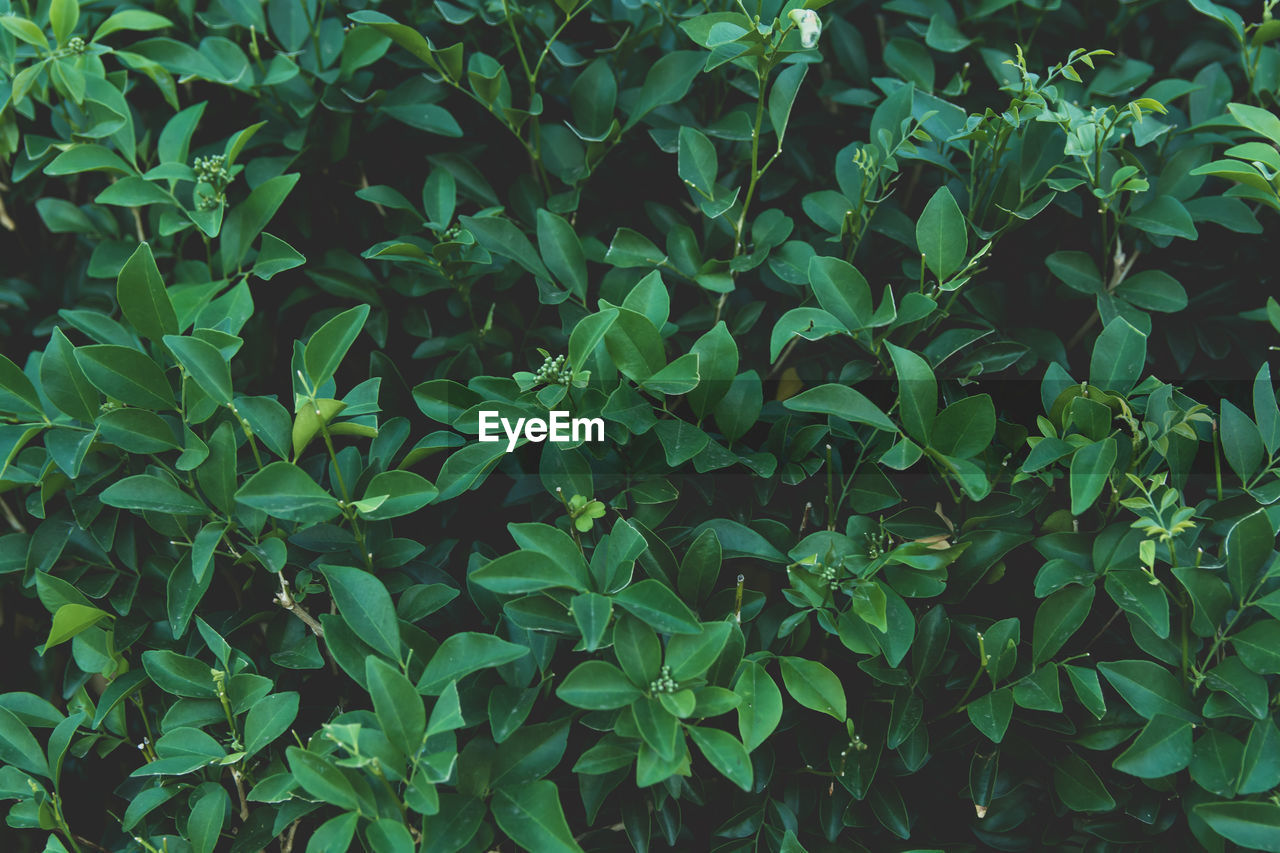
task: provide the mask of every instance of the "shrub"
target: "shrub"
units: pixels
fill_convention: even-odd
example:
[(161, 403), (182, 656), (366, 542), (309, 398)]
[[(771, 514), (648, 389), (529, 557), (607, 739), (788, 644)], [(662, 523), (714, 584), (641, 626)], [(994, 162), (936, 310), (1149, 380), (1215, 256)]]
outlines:
[[(718, 850), (1280, 849), (1280, 567), (1280, 414), (1266, 355), (1280, 327), (1273, 252), (1259, 235), (1280, 209), (1280, 55), (1272, 13), (1196, 0), (1107, 5), (1031, 0), (739, 3), (219, 0), (154, 3), (0, 0), (0, 236), (6, 277), (0, 283), (0, 485), (3, 627), (14, 655), (0, 700), (0, 788), (15, 849), (190, 851)], [(497, 418), (528, 424), (554, 411), (598, 422), (603, 433), (545, 442), (533, 428), (481, 441)]]

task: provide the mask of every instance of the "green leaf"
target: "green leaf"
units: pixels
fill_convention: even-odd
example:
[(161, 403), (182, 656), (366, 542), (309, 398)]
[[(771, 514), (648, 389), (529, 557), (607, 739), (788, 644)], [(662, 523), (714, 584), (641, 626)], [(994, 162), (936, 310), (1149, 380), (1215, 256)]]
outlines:
[(0, 706), (0, 761), (27, 772), (47, 778), (51, 778), (50, 769), (42, 750), (27, 726), (9, 709)]
[(808, 66), (801, 63), (786, 66), (776, 77), (769, 93), (768, 106), (769, 118), (777, 138), (776, 149), (781, 150), (792, 109), (800, 87), (806, 75)]
[(701, 752), (718, 771), (744, 791), (750, 791), (753, 783), (753, 769), (748, 752), (740, 741), (727, 732), (703, 726), (697, 726), (689, 728), (689, 733)]
[(1080, 627), (1088, 617), (1095, 593), (1094, 586), (1069, 585), (1049, 596), (1038, 608), (1033, 629), (1033, 664), (1037, 666), (1051, 659)]
[(509, 642), (493, 635), (470, 632), (461, 632), (449, 636), (440, 646), (428, 662), (416, 687), (418, 694), (437, 695), (452, 682), (480, 669), (499, 666), (519, 659), (529, 654), (527, 647)]
[(1136, 616), (1144, 622), (1156, 636), (1162, 639), (1168, 638), (1170, 630), (1169, 602), (1163, 586), (1150, 584), (1150, 575), (1140, 570), (1113, 570), (1107, 573), (1105, 587), (1112, 600), (1123, 610)]
[(0, 16), (0, 26), (21, 40), (42, 50), (47, 51), (49, 47), (48, 41), (40, 27), (30, 20), (10, 12)]
[(1270, 140), (1274, 144), (1280, 145), (1280, 119), (1272, 112), (1266, 109), (1246, 104), (1234, 102), (1227, 104), (1227, 109), (1234, 118), (1244, 127), (1254, 131)]
[(1185, 290), (1179, 282), (1167, 273), (1157, 270), (1148, 270), (1127, 277), (1115, 290), (1116, 294), (1137, 307), (1147, 310), (1174, 313), (1186, 308), (1188, 301)]
[(693, 612), (666, 586), (656, 579), (650, 578), (633, 583), (614, 596), (614, 603), (650, 625), (659, 632), (679, 634), (698, 634), (701, 630), (701, 626)]
[(1221, 418), (1219, 422), (1219, 434), (1223, 454), (1232, 470), (1245, 483), (1249, 482), (1263, 462), (1264, 452), (1262, 437), (1257, 425), (1243, 412), (1228, 400), (1224, 399), (1221, 403)]
[(613, 635), (614, 651), (623, 670), (634, 684), (646, 685), (660, 674), (662, 648), (657, 636), (651, 627), (637, 619), (622, 612), (616, 620)]
[(1168, 237), (1179, 237), (1190, 240), (1197, 240), (1198, 234), (1191, 216), (1182, 202), (1169, 195), (1158, 195), (1140, 208), (1129, 213), (1125, 218), (1125, 224), (1138, 228), (1150, 234)]
[(433, 707), (427, 725), (426, 734), (428, 738), (444, 732), (451, 731), (461, 728), (466, 724), (462, 715), (459, 696), (456, 685), (456, 681), (451, 681), (440, 694)]
[(669, 418), (658, 423), (655, 430), (664, 451), (667, 464), (673, 470), (698, 455), (708, 446), (710, 439), (708, 435), (696, 426), (678, 418)]
[(1202, 788), (1218, 796), (1231, 797), (1236, 794), (1237, 783), (1241, 775), (1244, 746), (1239, 740), (1222, 731), (1210, 729), (1199, 736), (1194, 744), (1190, 768), (1190, 774), (1193, 781)]
[(1059, 799), (1070, 809), (1075, 812), (1104, 812), (1112, 810), (1115, 806), (1115, 801), (1090, 764), (1078, 755), (1070, 754), (1057, 760), (1054, 766), (1054, 787)]
[(370, 848), (381, 853), (414, 853), (416, 846), (412, 836), (402, 819), (380, 818), (370, 823), (366, 831)]
[(173, 695), (190, 698), (213, 698), (217, 695), (209, 666), (193, 658), (184, 656), (167, 650), (149, 650), (142, 653), (141, 659), (148, 676), (161, 689)]
[(552, 277), (529, 240), (515, 224), (504, 218), (492, 216), (477, 217), (461, 216), (458, 221), (475, 236), (478, 243), (491, 252), (513, 260), (530, 273), (549, 281)]
[(263, 232), (260, 249), (250, 273), (264, 280), (269, 280), (279, 273), (295, 268), (304, 264), (306, 260), (304, 256), (286, 242), (270, 234)]
[(1195, 711), (1185, 688), (1173, 675), (1157, 663), (1146, 660), (1126, 660), (1121, 661), (1098, 663), (1098, 670), (1138, 714), (1148, 719), (1161, 715), (1194, 723), (1199, 722), (1199, 716)]
[(738, 709), (738, 726), (745, 748), (750, 752), (760, 746), (776, 728), (781, 719), (783, 710), (782, 693), (761, 664), (751, 661), (744, 661), (733, 689), (741, 699)]
[(577, 595), (571, 600), (570, 608), (575, 621), (582, 635), (585, 651), (595, 651), (602, 643), (612, 615), (612, 600), (607, 596), (596, 593), (589, 592)]
[(714, 145), (701, 131), (688, 126), (682, 126), (678, 134), (678, 151), (677, 170), (680, 178), (704, 197), (714, 198), (718, 171), (718, 158)]
[(724, 396), (716, 405), (713, 413), (716, 425), (729, 443), (734, 442), (749, 430), (758, 420), (763, 404), (763, 390), (762, 381), (756, 371), (752, 370), (739, 374), (730, 382)]
[(400, 660), (400, 639), (399, 624), (390, 595), (382, 582), (369, 572), (356, 568), (321, 564), (318, 568), (325, 576), (332, 596), (343, 619), (360, 639), (392, 660)]
[(724, 650), (733, 628), (727, 621), (704, 623), (700, 634), (679, 634), (672, 637), (668, 644), (666, 651), (665, 662), (671, 669), (671, 676), (677, 681), (685, 681), (703, 676)]
[(1116, 460), (1117, 454), (1117, 446), (1114, 438), (1109, 437), (1102, 441), (1095, 442), (1076, 451), (1072, 457), (1069, 468), (1070, 478), (1071, 512), (1073, 516), (1078, 516), (1088, 510), (1102, 493)]
[(246, 759), (260, 751), (286, 732), (295, 720), (299, 709), (299, 694), (291, 691), (271, 694), (254, 703), (246, 716), (244, 726), (244, 748)]
[[(546, 266), (557, 280), (580, 299), (585, 300), (587, 296), (588, 281), (585, 257), (580, 240), (572, 227), (562, 217), (540, 208), (537, 212), (537, 235), (540, 254)], [(571, 364), (576, 368), (579, 364), (571, 359)]]
[(93, 345), (76, 348), (74, 352), (77, 362), (90, 382), (105, 395), (126, 404), (156, 411), (175, 409), (175, 404), (172, 389), (161, 368), (145, 354), (133, 348), (111, 345)]
[(1102, 295), (1104, 288), (1103, 278), (1091, 256), (1085, 253), (1076, 251), (1060, 251), (1049, 255), (1045, 262), (1052, 274), (1073, 290), (1090, 295)]
[(776, 364), (784, 347), (797, 336), (806, 340), (815, 341), (834, 335), (846, 333), (845, 326), (833, 315), (824, 309), (808, 307), (790, 309), (776, 322), (770, 336), (770, 362)]
[(369, 305), (359, 305), (332, 318), (319, 328), (309, 339), (304, 350), (304, 366), (313, 390), (318, 389), (332, 377), (364, 325), (370, 310)]
[(622, 227), (617, 229), (604, 258), (605, 262), (619, 268), (646, 268), (660, 265), (666, 260), (666, 256), (649, 238), (630, 228)]
[(968, 231), (964, 216), (950, 191), (945, 186), (939, 188), (929, 200), (916, 224), (915, 233), (917, 244), (927, 267), (943, 283), (964, 264), (968, 246)]
[(696, 354), (688, 353), (679, 357), (652, 375), (641, 384), (643, 388), (650, 393), (674, 396), (684, 394), (694, 389), (699, 383), (699, 360)]
[(140, 244), (127, 261), (117, 277), (116, 295), (124, 316), (141, 335), (158, 343), (165, 335), (176, 335), (179, 331), (176, 315), (148, 243)]
[(819, 386), (802, 392), (785, 400), (783, 405), (790, 410), (831, 415), (855, 423), (864, 423), (883, 431), (897, 432), (897, 427), (880, 409), (860, 392), (845, 385), (831, 383)]
[(361, 511), (362, 517), (373, 520), (382, 520), (400, 517), (416, 512), (431, 503), (438, 496), (438, 490), (430, 481), (411, 471), (396, 470), (380, 472), (370, 480), (365, 490), (364, 500), (385, 496), (385, 500), (373, 510)]
[(235, 494), (236, 501), (280, 519), (312, 524), (322, 523), (342, 513), (337, 499), (317, 484), (303, 469), (289, 462), (277, 461), (268, 464), (244, 483)]
[(155, 13), (138, 9), (130, 9), (115, 12), (99, 25), (93, 36), (92, 41), (97, 42), (107, 35), (120, 31), (147, 31), (166, 28), (172, 26), (171, 21), (163, 16)]
[(1247, 849), (1275, 853), (1280, 850), (1280, 805), (1265, 801), (1237, 801), (1203, 803), (1194, 807), (1194, 814), (1204, 820), (1213, 830), (1226, 839)]
[(40, 398), (32, 382), (17, 365), (5, 356), (0, 353), (0, 410), (34, 417), (39, 420), (43, 420), (44, 416)]
[(41, 653), (74, 637), (104, 619), (113, 618), (112, 614), (97, 608), (76, 603), (67, 603), (60, 606), (54, 614), (49, 635)]
[(843, 324), (852, 333), (872, 326), (874, 312), (870, 287), (861, 273), (850, 264), (840, 259), (815, 255), (810, 259), (808, 267), (808, 279), (821, 306)]
[(631, 128), (642, 118), (656, 108), (679, 101), (685, 96), (697, 75), (702, 71), (705, 53), (699, 51), (670, 51), (665, 53), (650, 67), (638, 97), (633, 103), (624, 131)]
[(650, 320), (641, 313), (619, 307), (617, 316), (604, 334), (605, 343), (610, 357), (623, 374), (637, 383), (643, 382), (666, 365), (666, 361), (661, 336)]
[(985, 451), (995, 437), (996, 425), (996, 415), (993, 401), (988, 394), (979, 394), (962, 399), (948, 406), (938, 414), (933, 424), (931, 436), (933, 448), (946, 456), (960, 458), (971, 458)]
[(1001, 743), (1011, 720), (1014, 703), (1011, 688), (1005, 687), (987, 693), (970, 702), (967, 707), (967, 713), (970, 721), (981, 733), (994, 743)]
[[(271, 178), (258, 185), (245, 200), (233, 207), (227, 215), (220, 232), (220, 257), (224, 275), (230, 275), (241, 268), (244, 259), (254, 241), (271, 220), (299, 180), (300, 175), (295, 173)], [(234, 154), (229, 152), (228, 159), (234, 161)]]
[[(1271, 718), (1257, 720), (1253, 725), (1247, 740), (1241, 762), (1239, 779), (1237, 790), (1239, 794), (1251, 794), (1270, 790), (1280, 783), (1280, 734)], [(1260, 716), (1265, 717), (1265, 710)], [(1264, 706), (1266, 694), (1264, 689)]]
[(1231, 636), (1231, 641), (1242, 662), (1252, 671), (1264, 675), (1280, 674), (1280, 621), (1273, 619), (1265, 619), (1251, 625), (1239, 633)]
[(407, 677), (397, 668), (376, 657), (366, 658), (366, 677), (376, 716), (383, 732), (394, 746), (411, 759), (416, 756), (423, 744), (426, 727), (426, 718), (423, 700)]
[(1109, 322), (1094, 344), (1090, 362), (1089, 383), (1105, 391), (1113, 391), (1124, 394), (1134, 387), (1144, 370), (1147, 345), (1146, 335), (1134, 327), (1122, 317), (1117, 316)]
[(491, 807), (492, 813), (500, 828), (520, 847), (545, 853), (582, 853), (569, 828), (562, 809), (556, 785), (550, 781), (539, 780), (528, 784), (499, 789), (495, 794)]
[(1268, 454), (1274, 455), (1280, 448), (1280, 409), (1277, 405), (1277, 400), (1270, 373), (1269, 364), (1264, 363), (1254, 378), (1252, 393), (1252, 401), (1254, 414), (1261, 438)]
[(930, 433), (937, 410), (937, 381), (927, 361), (919, 355), (911, 351), (886, 342), (898, 381), (899, 412), (906, 431), (916, 440), (927, 445), (930, 441)]
[(1266, 511), (1259, 509), (1234, 524), (1225, 537), (1226, 573), (1232, 589), (1240, 600), (1251, 594), (1262, 572), (1270, 561), (1275, 541), (1275, 536)]
[(208, 507), (167, 480), (151, 475), (134, 475), (120, 480), (112, 484), (100, 494), (99, 498), (104, 505), (137, 511), (148, 511), (172, 515), (195, 516), (207, 515), (211, 512)]
[(1126, 750), (1114, 760), (1113, 766), (1119, 771), (1141, 778), (1157, 778), (1178, 772), (1190, 763), (1192, 756), (1192, 727), (1185, 719), (1177, 719), (1161, 714), (1155, 714)]
[(619, 309), (609, 308), (594, 314), (587, 315), (576, 324), (570, 336), (568, 350), (568, 362), (575, 369), (582, 368), (595, 351), (598, 344), (603, 340), (617, 318)]
[[(346, 809), (354, 810), (359, 808), (360, 801), (351, 783), (342, 772), (327, 759), (309, 751), (295, 746), (289, 746), (286, 750), (286, 757), (291, 773), (305, 791), (324, 802)], [(354, 830), (356, 814), (352, 813), (351, 825)]]
[(784, 685), (792, 698), (805, 707), (827, 714), (842, 722), (847, 718), (846, 694), (839, 678), (821, 663), (797, 657), (781, 657), (780, 662)]
[(188, 375), (211, 399), (223, 406), (231, 406), (233, 393), (230, 368), (227, 360), (215, 346), (198, 338), (173, 335), (165, 335), (163, 340)]
[(1106, 713), (1106, 706), (1101, 687), (1096, 671), (1092, 669), (1067, 664), (1062, 667), (1067, 673), (1078, 699), (1096, 719), (1101, 719)]
[(669, 711), (659, 699), (646, 696), (631, 704), (630, 710), (637, 729), (645, 745), (664, 761), (670, 762), (675, 760), (686, 750), (679, 720)]
[(522, 594), (558, 587), (569, 587), (579, 591), (585, 591), (587, 587), (585, 571), (580, 571), (581, 558), (567, 565), (537, 551), (521, 550), (500, 557), (472, 571), (468, 578), (474, 583), (488, 590), (502, 594)]
[(94, 201), (99, 204), (106, 204), (124, 207), (138, 208), (158, 204), (168, 206), (174, 205), (174, 199), (158, 183), (149, 181), (141, 177), (131, 175), (115, 181), (95, 196)]
[(103, 171), (115, 174), (134, 174), (135, 170), (111, 150), (100, 145), (82, 144), (65, 149), (45, 167), (44, 174), (52, 176), (61, 176), (92, 171)]
[[(98, 414), (101, 401), (100, 396), (83, 372), (75, 358), (75, 348), (59, 328), (54, 327), (50, 342), (40, 362), (40, 381), (45, 393), (57, 408), (76, 419), (92, 423)], [(4, 365), (0, 362), (0, 374)]]
[(599, 138), (609, 133), (617, 101), (618, 85), (608, 59), (603, 57), (593, 61), (578, 75), (569, 91), (569, 100), (576, 130), (580, 136)]
[(738, 370), (739, 358), (738, 346), (724, 321), (720, 321), (694, 343), (690, 349), (691, 354), (696, 355), (699, 378), (698, 386), (689, 391), (686, 398), (694, 412), (700, 418), (705, 417), (728, 392)]
[(190, 840), (194, 853), (213, 853), (219, 839), (225, 819), (230, 807), (230, 799), (225, 789), (214, 783), (200, 788), (206, 792), (191, 810), (187, 823), (186, 837)]
[(604, 661), (587, 661), (580, 664), (570, 672), (556, 689), (556, 695), (565, 702), (573, 707), (597, 710), (606, 710), (625, 707), (641, 696), (641, 691), (616, 667)]

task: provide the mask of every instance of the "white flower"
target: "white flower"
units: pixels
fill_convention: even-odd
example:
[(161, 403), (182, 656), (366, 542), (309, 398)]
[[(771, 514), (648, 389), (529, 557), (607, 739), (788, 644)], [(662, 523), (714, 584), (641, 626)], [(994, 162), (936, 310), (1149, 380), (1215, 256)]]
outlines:
[(816, 11), (809, 9), (793, 9), (788, 15), (791, 21), (799, 28), (802, 46), (807, 49), (816, 47), (822, 28), (822, 22)]

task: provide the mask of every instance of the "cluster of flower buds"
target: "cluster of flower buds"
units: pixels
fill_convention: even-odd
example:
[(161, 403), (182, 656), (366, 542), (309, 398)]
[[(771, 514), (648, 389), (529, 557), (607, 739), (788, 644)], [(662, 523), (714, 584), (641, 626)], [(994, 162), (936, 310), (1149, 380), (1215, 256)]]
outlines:
[(883, 531), (876, 533), (867, 533), (863, 535), (868, 543), (867, 557), (874, 560), (882, 556), (888, 549), (887, 537)]
[(566, 358), (563, 354), (554, 357), (547, 355), (542, 366), (538, 369), (536, 376), (539, 381), (551, 384), (568, 385), (572, 379), (573, 371), (566, 363)]
[(661, 675), (650, 683), (649, 688), (651, 693), (665, 693), (670, 694), (676, 692), (677, 688), (677, 682), (671, 678), (671, 670), (670, 666), (664, 665), (661, 669)]
[(820, 564), (817, 568), (817, 576), (826, 583), (829, 589), (833, 591), (839, 589), (839, 583), (836, 579), (837, 573), (836, 567), (827, 565)]
[(193, 168), (199, 180), (220, 189), (224, 187), (229, 181), (229, 174), (226, 168), (224, 155), (213, 155), (209, 157), (196, 157), (193, 162)]
[(231, 179), (224, 155), (214, 155), (207, 157), (196, 157), (193, 162), (193, 168), (199, 181), (213, 187), (214, 194), (199, 192), (196, 202), (197, 209), (201, 211), (215, 210), (225, 203), (225, 191)]
[(84, 53), (87, 49), (87, 45), (83, 38), (77, 36), (70, 39), (65, 46), (65, 52), (70, 55), (79, 55)]

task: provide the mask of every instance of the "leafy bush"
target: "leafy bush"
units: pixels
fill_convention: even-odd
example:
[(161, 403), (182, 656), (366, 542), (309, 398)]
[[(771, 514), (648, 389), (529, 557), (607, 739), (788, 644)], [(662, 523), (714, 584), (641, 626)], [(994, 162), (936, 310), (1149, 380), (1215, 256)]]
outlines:
[[(0, 0), (0, 335), (1, 623), (14, 656), (0, 700), (0, 788), (15, 849), (168, 851), (809, 850), (1280, 849), (1280, 563), (1280, 414), (1266, 355), (1280, 329), (1273, 248), (1261, 234), (1280, 209), (1280, 25), (1270, 13), (1197, 0), (1110, 4), (1035, 0), (712, 3), (310, 0), (175, 0), (144, 9), (114, 0)], [(480, 442), (481, 414), (544, 419), (550, 409), (604, 421), (604, 440)]]

